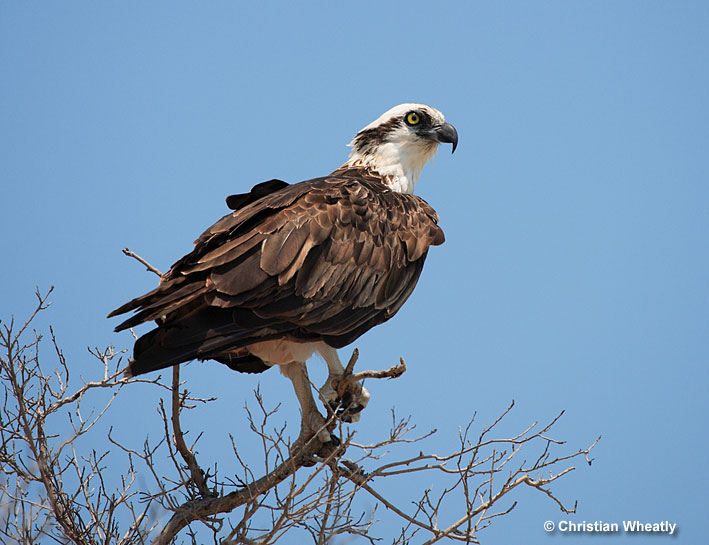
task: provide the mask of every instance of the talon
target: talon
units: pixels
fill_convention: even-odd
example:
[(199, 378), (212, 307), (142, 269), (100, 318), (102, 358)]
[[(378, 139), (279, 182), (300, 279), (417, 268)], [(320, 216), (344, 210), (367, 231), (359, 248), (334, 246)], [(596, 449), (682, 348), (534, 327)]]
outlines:
[(347, 408), (338, 413), (338, 418), (340, 418), (343, 422), (350, 423), (354, 422), (358, 420), (358, 414), (364, 409), (364, 405), (356, 405), (356, 406)]
[(334, 413), (339, 417), (347, 413), (354, 412), (359, 412), (363, 409), (363, 405), (358, 405), (352, 408), (350, 408), (352, 401), (352, 396), (349, 392), (344, 395), (342, 399), (332, 400), (328, 401), (328, 405), (332, 411)]
[(352, 398), (353, 398), (352, 394), (350, 391), (346, 391), (343, 396), (342, 395), (341, 402), (343, 407), (347, 407), (352, 402)]
[(318, 462), (314, 459), (313, 458), (305, 460), (302, 461), (302, 465), (305, 467), (313, 467)]
[(340, 384), (344, 377), (340, 375), (331, 374), (323, 387), (320, 391), (321, 396), (327, 408), (338, 418), (342, 421), (349, 423), (358, 421), (360, 417), (359, 413), (366, 407), (370, 397), (369, 392), (358, 382), (349, 381), (341, 396), (338, 392)]

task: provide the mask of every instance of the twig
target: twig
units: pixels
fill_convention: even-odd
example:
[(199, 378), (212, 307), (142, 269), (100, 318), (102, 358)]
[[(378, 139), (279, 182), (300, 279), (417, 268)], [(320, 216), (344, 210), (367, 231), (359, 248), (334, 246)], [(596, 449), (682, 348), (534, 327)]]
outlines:
[(214, 493), (209, 490), (204, 478), (204, 473), (198, 464), (196, 458), (193, 453), (186, 445), (180, 423), (180, 413), (182, 406), (182, 400), (180, 399), (179, 388), (180, 384), (179, 379), (179, 371), (180, 365), (178, 364), (173, 366), (172, 389), (172, 403), (171, 420), (173, 428), (173, 438), (177, 449), (189, 468), (192, 479), (200, 493), (204, 497), (213, 497)]
[(322, 445), (318, 440), (305, 445), (268, 474), (249, 484), (244, 488), (219, 497), (201, 499), (189, 501), (177, 508), (174, 514), (154, 541), (152, 545), (168, 545), (179, 532), (194, 520), (203, 519), (221, 513), (229, 512), (271, 489), (294, 473), (301, 467), (305, 466), (317, 453)]
[(353, 369), (359, 354), (357, 349), (355, 349), (345, 369), (344, 374), (341, 379), (332, 382), (339, 396), (342, 397), (351, 383), (363, 380), (369, 378), (379, 379), (384, 378), (389, 378), (391, 379), (400, 377), (406, 370), (406, 365), (404, 359), (400, 357), (400, 363), (385, 370), (375, 371), (370, 370), (352, 374)]
[(163, 276), (163, 273), (153, 266), (143, 258), (138, 255), (129, 249), (125, 248), (121, 251), (127, 256), (135, 259), (146, 267), (147, 271), (152, 272), (161, 277)]
[[(576, 503), (566, 503), (552, 493), (551, 483), (575, 470), (572, 459), (585, 457), (587, 464), (598, 439), (584, 450), (557, 453), (563, 442), (553, 438), (552, 429), (564, 412), (543, 425), (536, 421), (517, 435), (494, 439), (492, 431), (513, 408), (514, 402), (476, 437), (472, 421), (458, 432), (458, 446), (439, 454), (417, 449), (380, 462), (389, 447), (407, 447), (430, 436), (432, 432), (412, 437), (410, 420), (393, 418), (390, 436), (367, 446), (351, 443), (353, 431), (347, 435), (339, 449), (316, 438), (292, 446), (286, 438), (286, 424), (271, 428), (273, 410), (267, 409), (259, 392), (255, 393), (262, 413), (249, 414), (249, 424), (264, 446), (256, 464), (264, 463), (261, 478), (256, 478), (245, 457), (240, 456), (232, 439), (234, 453), (245, 475), (217, 479), (217, 464), (207, 473), (199, 467), (195, 454), (197, 440), (188, 447), (180, 422), (181, 411), (194, 399), (180, 389), (179, 369), (174, 367), (171, 387), (154, 381), (122, 379), (110, 370), (120, 353), (111, 348), (91, 353), (103, 363), (103, 380), (82, 382), (77, 390), (69, 390), (70, 368), (50, 330), (58, 360), (55, 370), (47, 374), (39, 365), (41, 335), (29, 326), (36, 314), (47, 307), (47, 297), (38, 293), (38, 307), (24, 326), (15, 328), (13, 319), (0, 325), (0, 466), (3, 474), (0, 483), (0, 542), (34, 542), (45, 536), (56, 541), (92, 545), (99, 543), (171, 543), (183, 529), (186, 541), (269, 545), (288, 535), (288, 541), (303, 542), (298, 532), (310, 533), (315, 543), (325, 543), (345, 534), (362, 537), (372, 545), (378, 540), (371, 531), (377, 507), (402, 523), (401, 533), (392, 538), (395, 545), (420, 541), (430, 545), (443, 540), (477, 543), (480, 532), (516, 507), (515, 489), (534, 488), (553, 501), (565, 513), (575, 512)], [(75, 441), (104, 416), (106, 409), (82, 414), (81, 407), (101, 392), (135, 382), (149, 382), (171, 391), (172, 412), (159, 405), (165, 434), (156, 445), (146, 439), (142, 448), (121, 445), (108, 431), (108, 440), (128, 462), (127, 471), (106, 469), (110, 451), (91, 444), (96, 450), (83, 454)], [(437, 475), (436, 489), (426, 488), (408, 509), (405, 501), (386, 498), (373, 488), (383, 479), (394, 479), (397, 474), (408, 480), (421, 476), (428, 484)], [(406, 370), (405, 362), (384, 371), (353, 372), (359, 354), (355, 349), (336, 388), (339, 392), (366, 378), (395, 378)], [(73, 432), (64, 437), (49, 429), (47, 417), (70, 407), (69, 419)], [(374, 497), (372, 516), (356, 515), (355, 498)], [(156, 269), (127, 249), (123, 252), (160, 275)], [(346, 449), (360, 453), (357, 462), (342, 458)], [(165, 522), (155, 516), (157, 508), (173, 515)], [(194, 522), (202, 523), (215, 535), (210, 540)], [(133, 485), (152, 478), (152, 487), (142, 486), (137, 492)], [(121, 481), (115, 491), (107, 488), (116, 478)], [(243, 514), (222, 515), (242, 506)], [(334, 416), (324, 424), (330, 431), (335, 423)], [(119, 533), (119, 522), (127, 524), (128, 530)], [(142, 475), (136, 463), (146, 466)], [(365, 473), (362, 462), (371, 462)], [(451, 520), (442, 520), (452, 511)]]
[(391, 379), (400, 377), (407, 369), (404, 359), (400, 357), (400, 363), (385, 370), (379, 371), (365, 371), (357, 373), (352, 376), (352, 381), (360, 381), (369, 378), (373, 378), (377, 379), (384, 378), (389, 378)]

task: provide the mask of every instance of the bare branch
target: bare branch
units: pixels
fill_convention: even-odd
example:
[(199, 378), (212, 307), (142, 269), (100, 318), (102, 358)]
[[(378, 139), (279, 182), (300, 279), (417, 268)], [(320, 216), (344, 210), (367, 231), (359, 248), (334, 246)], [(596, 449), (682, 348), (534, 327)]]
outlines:
[(184, 402), (184, 397), (181, 397), (179, 391), (180, 385), (179, 374), (180, 364), (173, 366), (172, 391), (172, 405), (171, 420), (173, 428), (173, 436), (176, 447), (189, 468), (192, 479), (200, 493), (204, 497), (213, 497), (214, 493), (209, 490), (204, 478), (204, 472), (199, 466), (193, 452), (186, 445), (180, 423), (180, 412)]
[(354, 382), (363, 380), (367, 378), (373, 378), (377, 379), (384, 378), (399, 378), (406, 370), (406, 365), (404, 359), (400, 357), (400, 363), (385, 370), (375, 371), (364, 371), (353, 375), (352, 372), (359, 355), (359, 351), (355, 348), (349, 361), (346, 367), (343, 375), (341, 379), (334, 381), (334, 386), (340, 397), (344, 394), (350, 384)]
[(215, 498), (207, 498), (190, 501), (179, 507), (168, 523), (153, 542), (153, 545), (166, 545), (184, 528), (193, 521), (203, 519), (221, 513), (229, 512), (240, 506), (249, 502), (271, 489), (294, 473), (316, 455), (321, 445), (316, 441), (307, 444), (292, 456), (269, 473), (249, 484), (244, 489)]
[[(573, 451), (555, 436), (555, 427), (564, 412), (541, 424), (537, 420), (517, 433), (498, 437), (501, 422), (514, 409), (514, 401), (486, 426), (477, 424), (475, 415), (461, 428), (452, 447), (429, 439), (437, 430), (417, 434), (409, 418), (398, 418), (392, 409), (391, 431), (369, 444), (355, 443), (355, 428), (347, 428), (331, 411), (324, 426), (342, 439), (339, 446), (313, 439), (291, 443), (285, 423), (272, 424), (281, 406), (269, 407), (258, 388), (255, 392), (256, 408), (245, 406), (247, 421), (259, 451), (255, 461), (243, 454), (230, 434), (235, 471), (223, 477), (217, 473), (217, 460), (222, 464), (222, 452), (199, 453), (202, 462), (211, 457), (207, 472), (198, 464), (194, 449), (202, 434), (188, 446), (181, 421), (182, 411), (213, 400), (192, 397), (180, 381), (179, 366), (174, 366), (171, 383), (122, 377), (122, 351), (93, 349), (89, 352), (101, 363), (94, 381), (75, 377), (50, 327), (56, 365), (49, 373), (40, 366), (42, 335), (32, 330), (32, 320), (49, 306), (47, 296), (37, 292), (37, 304), (29, 319), (18, 327), (13, 319), (0, 326), (0, 503), (0, 542), (34, 543), (46, 538), (59, 543), (122, 545), (132, 543), (168, 544), (181, 536), (186, 542), (269, 545), (288, 535), (289, 541), (325, 545), (339, 536), (356, 536), (374, 545), (376, 524), (382, 517), (402, 528), (391, 540), (402, 545), (415, 539), (427, 545), (445, 540), (478, 543), (481, 532), (516, 508), (519, 487), (529, 487), (554, 502), (563, 513), (574, 513), (577, 505), (552, 493), (551, 485), (577, 469), (576, 457), (591, 465), (590, 453), (601, 437), (586, 448)], [(158, 410), (162, 436), (148, 437), (140, 444), (121, 443), (110, 426), (101, 438), (98, 424), (108, 418), (115, 397), (137, 382), (170, 391), (171, 410), (160, 400)], [(355, 349), (336, 388), (340, 394), (353, 382), (371, 378), (396, 378), (406, 370), (405, 361), (384, 371), (354, 372), (359, 353)], [(381, 480), (396, 484), (397, 476), (420, 485), (418, 498), (402, 500), (393, 493), (382, 494)], [(355, 453), (358, 460), (345, 459), (345, 452)], [(227, 433), (215, 428), (202, 433)], [(116, 460), (123, 460), (124, 466), (116, 469)]]
[(122, 251), (124, 255), (135, 259), (145, 266), (147, 271), (152, 272), (162, 278), (163, 273), (153, 266), (143, 258), (129, 249), (125, 247)]

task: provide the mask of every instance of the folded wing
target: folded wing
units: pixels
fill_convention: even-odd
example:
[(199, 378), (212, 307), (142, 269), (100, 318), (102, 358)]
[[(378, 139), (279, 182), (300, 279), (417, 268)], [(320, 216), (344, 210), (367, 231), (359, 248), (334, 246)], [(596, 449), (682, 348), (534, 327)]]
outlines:
[[(226, 361), (225, 355), (259, 341), (284, 337), (301, 341), (323, 340), (334, 347), (346, 346), (370, 328), (391, 318), (409, 297), (419, 277), (429, 247), (445, 241), (434, 210), (418, 196), (392, 192), (373, 174), (357, 169), (292, 185), (276, 180), (257, 185), (250, 193), (227, 198), (233, 211), (204, 232), (195, 243), (194, 250), (175, 263), (154, 290), (117, 308), (109, 316), (137, 311), (117, 327), (118, 331), (155, 319), (159, 327), (140, 338), (135, 347), (133, 373), (138, 374), (196, 358)], [(238, 370), (263, 370), (244, 353), (244, 369), (231, 365)]]

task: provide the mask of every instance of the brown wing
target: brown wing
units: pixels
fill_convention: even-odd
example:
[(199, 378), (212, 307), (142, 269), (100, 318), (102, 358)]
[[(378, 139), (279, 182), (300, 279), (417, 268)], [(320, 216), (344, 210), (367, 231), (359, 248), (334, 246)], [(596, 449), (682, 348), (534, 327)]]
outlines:
[(434, 210), (419, 197), (389, 191), (372, 173), (356, 170), (283, 187), (276, 183), (266, 189), (271, 191), (253, 201), (246, 198), (231, 201), (242, 206), (216, 223), (197, 239), (194, 250), (174, 264), (155, 290), (120, 307), (109, 316), (138, 309), (138, 313), (115, 328), (121, 330), (148, 320), (158, 320), (159, 327), (136, 343), (136, 364), (141, 353), (154, 353), (144, 365), (137, 365), (138, 373), (193, 359), (219, 359), (221, 353), (261, 340), (285, 336), (297, 340), (322, 340), (335, 347), (345, 346), (372, 327), (391, 318), (409, 297), (418, 279), (429, 247), (445, 241)]

